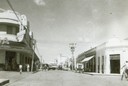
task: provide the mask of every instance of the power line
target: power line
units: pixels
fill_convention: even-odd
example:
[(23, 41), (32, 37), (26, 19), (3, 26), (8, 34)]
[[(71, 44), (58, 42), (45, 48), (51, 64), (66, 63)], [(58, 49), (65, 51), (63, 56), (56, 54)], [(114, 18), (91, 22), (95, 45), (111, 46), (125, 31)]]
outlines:
[[(27, 28), (23, 25), (21, 21), (13, 7), (10, 1), (8, 0), (6, 0), (8, 4), (14, 13), (18, 20), (21, 24), (24, 28), (25, 27), (25, 29)], [(41, 56), (37, 47), (37, 46), (36, 44), (36, 48), (39, 55)]]
[(9, 0), (7, 0), (7, 2), (14, 13), (20, 23), (22, 22), (20, 20), (14, 9)]
[(13, 7), (10, 1), (8, 0), (6, 0), (8, 4), (14, 13), (18, 20), (21, 24), (24, 28), (25, 27), (26, 30), (27, 28), (22, 24), (22, 23), (16, 12)]

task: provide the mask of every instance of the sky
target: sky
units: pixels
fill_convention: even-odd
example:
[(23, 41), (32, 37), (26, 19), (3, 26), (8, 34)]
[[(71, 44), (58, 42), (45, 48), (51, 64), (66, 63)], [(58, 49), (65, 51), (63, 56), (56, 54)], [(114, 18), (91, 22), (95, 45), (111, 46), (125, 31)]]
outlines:
[[(9, 0), (11, 3), (14, 9), (21, 14), (25, 14), (27, 16), (28, 20), (30, 23), (30, 30), (34, 33), (34, 37), (37, 41), (37, 45), (39, 53), (42, 58), (45, 62), (49, 62), (54, 61), (61, 55), (71, 58), (71, 53), (69, 44), (72, 43), (76, 43), (75, 50), (75, 57), (76, 57), (81, 53), (106, 41), (114, 37), (118, 37), (119, 39), (123, 39), (128, 38), (128, 8), (128, 0), (77, 0)], [(9, 10), (10, 8), (6, 0), (0, 0), (0, 8), (2, 9)]]

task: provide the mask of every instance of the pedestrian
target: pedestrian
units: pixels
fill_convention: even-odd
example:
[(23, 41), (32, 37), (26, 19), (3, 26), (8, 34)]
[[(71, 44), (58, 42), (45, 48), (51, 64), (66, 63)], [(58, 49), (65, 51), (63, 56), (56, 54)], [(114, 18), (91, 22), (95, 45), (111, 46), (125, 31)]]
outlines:
[(123, 69), (123, 74), (122, 72), (121, 80), (123, 80), (124, 75), (126, 79), (127, 77), (128, 79), (128, 62), (127, 60), (121, 69)]
[(30, 67), (28, 63), (27, 66), (27, 72), (29, 72)]
[(70, 65), (70, 70), (72, 70), (72, 65)]
[(47, 64), (45, 64), (44, 66), (45, 72), (47, 69)]
[(22, 73), (22, 65), (19, 65), (19, 69), (21, 75)]

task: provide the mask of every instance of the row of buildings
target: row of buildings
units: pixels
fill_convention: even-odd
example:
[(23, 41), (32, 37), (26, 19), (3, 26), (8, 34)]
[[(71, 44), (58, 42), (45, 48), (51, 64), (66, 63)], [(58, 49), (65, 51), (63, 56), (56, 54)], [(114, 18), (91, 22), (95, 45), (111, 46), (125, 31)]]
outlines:
[[(0, 70), (12, 71), (16, 71), (19, 70), (19, 67), (17, 66), (21, 65), (23, 66), (23, 70), (26, 71), (27, 64), (28, 65), (30, 65), (30, 69), (35, 70), (36, 70), (36, 66), (40, 63), (39, 57), (35, 52), (35, 46), (36, 42), (34, 38), (33, 39), (33, 34), (30, 30), (29, 25), (29, 23), (25, 15), (22, 15), (17, 12), (11, 11), (12, 10), (8, 10), (6, 11), (0, 11)], [(124, 71), (121, 68), (124, 64), (127, 59), (128, 61), (128, 40), (120, 40), (116, 38), (113, 38), (106, 42), (89, 50), (82, 53), (76, 58), (76, 62), (77, 64), (80, 63), (84, 65), (84, 71), (100, 73), (106, 74), (110, 74), (115, 73), (120, 74)]]
[(35, 70), (36, 65), (39, 64), (40, 61), (38, 55), (36, 54), (34, 49), (35, 49), (36, 40), (33, 38), (33, 34), (30, 30), (29, 25), (29, 23), (26, 16), (24, 15), (22, 15), (17, 12), (16, 12), (9, 10), (2, 11), (4, 10), (0, 11), (0, 70), (13, 71), (18, 71), (19, 69), (19, 65), (22, 65), (23, 67), (23, 71), (26, 71), (26, 66), (29, 65), (32, 70)]
[(119, 39), (115, 37), (100, 45), (90, 49), (82, 53), (76, 58), (76, 62), (77, 64), (80, 63), (84, 65), (84, 71), (91, 72), (106, 74), (122, 74), (123, 70), (122, 68), (126, 61), (128, 61), (128, 40), (119, 40)]

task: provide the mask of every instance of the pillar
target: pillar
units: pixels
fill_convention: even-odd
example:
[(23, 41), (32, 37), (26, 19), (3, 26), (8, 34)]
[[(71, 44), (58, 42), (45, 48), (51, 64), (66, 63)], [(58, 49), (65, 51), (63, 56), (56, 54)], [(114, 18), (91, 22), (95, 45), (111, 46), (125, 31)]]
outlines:
[(102, 73), (102, 56), (100, 56), (99, 60), (100, 58), (100, 66), (99, 64), (100, 69), (99, 67), (99, 72)]
[(6, 55), (5, 51), (0, 50), (0, 64), (5, 64), (5, 55), (6, 57), (5, 53)]
[(105, 74), (110, 74), (110, 59), (109, 54), (106, 54), (105, 65)]
[(98, 57), (96, 56), (95, 60), (96, 58), (95, 62), (96, 60), (96, 73), (98, 73), (98, 63), (99, 65), (98, 61)]
[(17, 51), (16, 56), (16, 60), (17, 64), (20, 64), (20, 55)]

